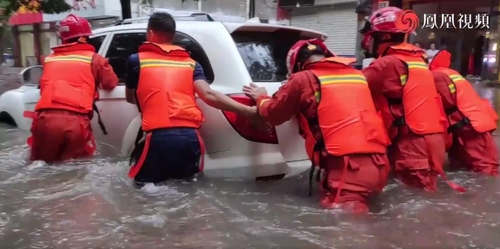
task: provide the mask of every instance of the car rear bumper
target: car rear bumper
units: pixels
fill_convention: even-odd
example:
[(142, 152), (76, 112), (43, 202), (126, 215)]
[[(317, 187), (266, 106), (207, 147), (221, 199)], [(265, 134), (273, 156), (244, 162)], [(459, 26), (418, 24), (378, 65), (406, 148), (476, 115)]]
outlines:
[[(270, 161), (265, 163), (242, 163), (246, 160), (237, 160), (241, 163), (236, 164), (231, 167), (226, 167), (216, 162), (218, 160), (207, 160), (208, 156), (204, 158), (206, 163), (205, 168), (204, 175), (211, 178), (232, 178), (239, 179), (254, 180), (258, 178), (262, 178), (283, 175), (281, 178), (291, 177), (302, 173), (309, 169), (311, 164), (309, 160), (304, 160), (289, 162), (274, 162)], [(225, 160), (231, 160), (226, 158)]]

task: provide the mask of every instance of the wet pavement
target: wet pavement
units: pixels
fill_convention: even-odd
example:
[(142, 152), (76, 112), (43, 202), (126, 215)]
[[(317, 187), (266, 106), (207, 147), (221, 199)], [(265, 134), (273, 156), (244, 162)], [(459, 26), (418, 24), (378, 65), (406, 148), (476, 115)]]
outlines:
[(2, 93), (7, 90), (12, 89), (19, 87), (19, 80), (18, 73), (20, 73), (21, 72), (23, 68), (10, 67), (0, 66), (0, 93)]
[[(99, 155), (93, 160), (75, 161), (56, 166), (49, 166), (39, 162), (26, 162), (27, 150), (25, 143), (28, 133), (5, 125), (0, 125), (0, 249), (35, 248), (77, 249), (82, 248), (184, 248), (305, 248), (309, 249), (326, 248), (500, 248), (500, 207), (500, 180), (464, 172), (449, 173), (450, 178), (468, 189), (464, 195), (454, 192), (441, 182), (439, 192), (427, 193), (408, 189), (392, 180), (383, 193), (373, 201), (372, 214), (356, 217), (336, 211), (324, 210), (318, 205), (319, 196), (307, 197), (307, 174), (290, 179), (273, 182), (247, 182), (231, 179), (223, 180), (199, 179), (193, 184), (174, 182), (162, 187), (148, 185), (142, 190), (135, 190), (127, 177), (128, 165), (126, 159)], [(478, 87), (478, 91), (496, 106), (500, 90), (492, 88)]]

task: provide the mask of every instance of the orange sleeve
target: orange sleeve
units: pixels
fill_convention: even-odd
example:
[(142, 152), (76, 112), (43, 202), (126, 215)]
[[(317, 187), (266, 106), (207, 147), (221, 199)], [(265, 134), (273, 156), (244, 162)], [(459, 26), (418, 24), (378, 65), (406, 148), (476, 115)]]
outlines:
[[(43, 91), (45, 87), (45, 82), (48, 82), (49, 80), (49, 79), (45, 73), (44, 72), (46, 71), (42, 71), (42, 72), (39, 82), (40, 96), (41, 96)], [(45, 66), (45, 62), (42, 62), (42, 66)]]
[(447, 109), (452, 107), (455, 106), (455, 99), (453, 95), (450, 90), (449, 85), (453, 83), (451, 80), (445, 73), (441, 72), (433, 71), (432, 73), (433, 75), (437, 91), (441, 97), (443, 105), (444, 108)]
[(95, 54), (95, 55), (92, 62), (93, 70), (96, 81), (101, 88), (108, 90), (110, 90), (114, 88), (118, 85), (118, 78), (116, 74), (114, 73), (113, 69), (109, 63), (107, 59), (98, 54)]
[(365, 76), (370, 89), (372, 93), (372, 95), (378, 95), (382, 93), (384, 84), (384, 80), (386, 77), (385, 73), (386, 63), (386, 57), (382, 57), (375, 60), (367, 67), (363, 69), (362, 70), (362, 71)]
[(289, 120), (300, 111), (300, 103), (302, 91), (301, 90), (301, 77), (294, 75), (271, 97), (267, 96), (262, 96), (257, 99), (257, 104), (258, 110), (260, 115), (266, 119), (271, 125), (279, 125)]

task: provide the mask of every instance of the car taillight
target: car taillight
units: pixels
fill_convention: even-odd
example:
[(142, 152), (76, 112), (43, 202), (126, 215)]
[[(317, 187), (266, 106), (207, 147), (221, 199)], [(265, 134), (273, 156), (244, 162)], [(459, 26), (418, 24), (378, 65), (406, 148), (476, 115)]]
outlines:
[[(247, 117), (239, 115), (233, 112), (223, 111), (224, 115), (235, 131), (244, 138), (248, 140), (253, 142), (274, 144), (278, 144), (278, 140), (275, 128), (274, 127), (270, 127), (265, 130), (260, 130), (253, 126)], [(249, 97), (245, 95), (229, 95), (232, 99), (242, 104), (250, 106), (255, 106), (256, 104), (254, 100)]]

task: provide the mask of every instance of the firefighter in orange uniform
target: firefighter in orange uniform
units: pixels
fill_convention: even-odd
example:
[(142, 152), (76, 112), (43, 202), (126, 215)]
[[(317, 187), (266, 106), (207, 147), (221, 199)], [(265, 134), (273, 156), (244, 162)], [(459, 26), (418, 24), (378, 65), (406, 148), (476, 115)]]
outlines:
[[(95, 103), (98, 99), (97, 87), (99, 86), (109, 91), (118, 85), (118, 78), (106, 59), (95, 53), (94, 47), (85, 41), (92, 33), (90, 24), (86, 19), (70, 14), (59, 23), (58, 34), (63, 41), (62, 45), (52, 48), (53, 53), (44, 59), (44, 70), (40, 80), (40, 89), (41, 97), (35, 108), (35, 112), (31, 129), (32, 137), (28, 139), (28, 143), (31, 147), (31, 153), (30, 160), (41, 160), (51, 163), (76, 158), (88, 157), (94, 155), (95, 145), (90, 122), (96, 109)], [(100, 126), (105, 133), (105, 129), (97, 112)]]
[[(135, 161), (128, 174), (130, 178), (134, 179), (134, 186), (141, 189), (146, 183), (161, 184), (171, 179), (192, 181), (196, 174), (203, 171), (203, 160), (205, 151), (203, 141), (197, 132), (203, 121), (203, 115), (196, 103), (196, 94), (206, 103), (215, 108), (226, 111), (231, 111), (247, 117), (258, 117), (256, 107), (251, 107), (237, 102), (226, 95), (212, 89), (207, 82), (202, 66), (191, 58), (189, 52), (181, 47), (172, 44), (176, 31), (176, 22), (170, 14), (163, 12), (156, 12), (150, 16), (147, 28), (147, 41), (139, 47), (137, 54), (131, 54), (126, 63), (126, 97), (128, 102), (137, 105), (142, 117), (142, 128), (137, 137), (135, 147), (131, 157), (131, 162)], [(147, 133), (142, 141), (143, 132)]]
[(397, 178), (407, 185), (429, 191), (436, 191), (436, 178), (440, 174), (451, 187), (459, 191), (466, 191), (461, 187), (446, 180), (442, 165), (445, 160), (445, 120), (440, 98), (435, 87), (432, 74), (424, 60), (422, 49), (405, 42), (407, 34), (397, 28), (395, 21), (402, 10), (395, 7), (387, 7), (375, 11), (369, 19), (371, 25), (367, 25), (368, 29), (362, 30), (366, 38), (370, 38), (371, 42), (364, 49), (371, 52), (374, 58), (378, 58), (369, 66), (363, 69), (377, 107), (383, 117), (385, 125), (392, 143), (388, 150), (388, 155)]
[(441, 96), (445, 112), (450, 125), (448, 131), (453, 137), (453, 144), (448, 153), (451, 168), (464, 168), (476, 172), (494, 176), (498, 175), (498, 169), (499, 165), (498, 152), (492, 133), (497, 127), (498, 118), (495, 111), (487, 100), (481, 98), (476, 92), (470, 83), (454, 70), (450, 69), (451, 55), (447, 50), (442, 50), (436, 54), (429, 67), (433, 74), (437, 90)]
[(303, 40), (296, 43), (289, 52), (287, 58), (287, 66), (291, 77), (272, 97), (268, 96), (266, 90), (253, 84), (244, 87), (243, 91), (256, 100), (259, 113), (272, 125), (280, 125), (294, 116), (298, 117), (302, 135), (306, 141), (306, 149), (314, 166), (319, 166), (324, 172), (321, 184), (324, 195), (320, 203), (327, 208), (339, 207), (354, 212), (368, 212), (368, 196), (382, 190), (385, 185), (389, 167), (386, 151), (389, 142), (382, 120), (377, 114), (364, 74), (350, 66), (356, 59), (335, 57), (320, 40)]

